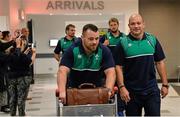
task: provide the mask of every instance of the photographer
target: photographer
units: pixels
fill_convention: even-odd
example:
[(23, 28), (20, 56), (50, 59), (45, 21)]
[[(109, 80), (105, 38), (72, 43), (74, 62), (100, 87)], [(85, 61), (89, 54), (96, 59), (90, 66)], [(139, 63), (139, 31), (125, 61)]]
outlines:
[(16, 41), (12, 40), (11, 36), (10, 31), (3, 31), (2, 34), (2, 39), (0, 39), (0, 51), (3, 52), (7, 53), (8, 54), (15, 44), (15, 42)]
[(0, 103), (1, 111), (3, 112), (7, 112), (5, 113), (9, 112), (9, 106), (8, 101), (9, 101), (8, 97), (9, 98), (7, 89), (8, 85), (7, 76), (8, 78), (7, 69), (8, 69), (7, 64), (5, 61), (8, 60), (9, 56), (9, 54), (11, 50), (15, 44), (15, 42), (16, 41), (12, 40), (11, 35), (9, 31), (4, 31), (0, 33), (0, 66), (1, 64), (0, 69)]
[[(10, 114), (11, 116), (15, 116), (16, 114), (16, 109), (18, 105), (18, 108), (19, 116), (25, 116), (25, 101), (27, 97), (27, 93), (29, 89), (29, 87), (31, 80), (29, 77), (29, 71), (30, 67), (34, 61), (35, 59), (36, 53), (34, 48), (30, 48), (26, 46), (26, 40), (24, 36), (21, 36), (20, 39), (16, 39), (16, 47), (12, 53), (14, 55), (13, 53), (17, 53), (12, 61), (9, 62), (9, 69), (10, 67), (9, 74), (9, 80), (8, 78), (9, 84), (8, 89), (10, 97), (10, 102), (9, 100), (10, 106)], [(18, 51), (19, 51), (19, 53), (15, 52)]]

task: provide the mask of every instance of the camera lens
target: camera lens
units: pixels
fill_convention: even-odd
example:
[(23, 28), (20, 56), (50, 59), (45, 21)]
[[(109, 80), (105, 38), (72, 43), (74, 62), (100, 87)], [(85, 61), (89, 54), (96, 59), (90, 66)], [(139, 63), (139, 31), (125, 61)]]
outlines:
[(31, 48), (32, 48), (32, 43), (28, 43), (28, 47)]

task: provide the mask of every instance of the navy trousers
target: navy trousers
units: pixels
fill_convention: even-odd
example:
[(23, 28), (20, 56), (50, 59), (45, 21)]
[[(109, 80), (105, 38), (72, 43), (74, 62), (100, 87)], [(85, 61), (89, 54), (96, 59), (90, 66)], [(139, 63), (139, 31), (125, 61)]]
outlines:
[(133, 92), (130, 92), (130, 98), (131, 98), (130, 102), (127, 103), (126, 108), (126, 116), (141, 116), (142, 114), (142, 108), (144, 108), (145, 114), (145, 116), (160, 116), (160, 106), (161, 102), (160, 91), (158, 90), (159, 91), (154, 91), (150, 93), (142, 95), (138, 94), (134, 94)]

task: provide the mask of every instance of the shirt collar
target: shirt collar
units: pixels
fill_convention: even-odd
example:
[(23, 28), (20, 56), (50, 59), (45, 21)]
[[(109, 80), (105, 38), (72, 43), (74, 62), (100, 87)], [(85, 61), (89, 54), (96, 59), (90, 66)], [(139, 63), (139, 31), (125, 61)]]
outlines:
[[(140, 40), (134, 37), (133, 37), (129, 32), (128, 37), (130, 37), (131, 40)], [(144, 32), (142, 40), (145, 40), (146, 38), (146, 34)]]
[[(119, 34), (117, 37), (114, 38), (117, 38), (121, 37), (122, 35), (123, 34), (119, 31), (118, 30)], [(113, 36), (114, 37), (114, 36), (110, 30), (109, 34), (110, 32), (110, 36)]]
[[(71, 41), (71, 40), (67, 39), (66, 35), (64, 38), (65, 41)], [(74, 36), (72, 39), (72, 42), (73, 40), (74, 41), (76, 37)]]

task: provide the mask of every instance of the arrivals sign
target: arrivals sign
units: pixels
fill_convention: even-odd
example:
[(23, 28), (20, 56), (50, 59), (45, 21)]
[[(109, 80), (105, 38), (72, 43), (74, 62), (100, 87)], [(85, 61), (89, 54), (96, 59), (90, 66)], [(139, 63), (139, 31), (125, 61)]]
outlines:
[(96, 0), (97, 1), (85, 0), (55, 0), (57, 1), (52, 0), (50, 1), (48, 1), (48, 3), (46, 7), (47, 10), (103, 10), (104, 8), (104, 1), (100, 1)]
[(101, 13), (103, 14), (122, 13), (138, 12), (138, 0), (21, 0), (23, 1), (22, 6), (26, 14), (54, 14), (52, 15), (61, 14), (76, 14), (74, 13), (81, 14), (89, 14), (93, 13), (97, 14)]

